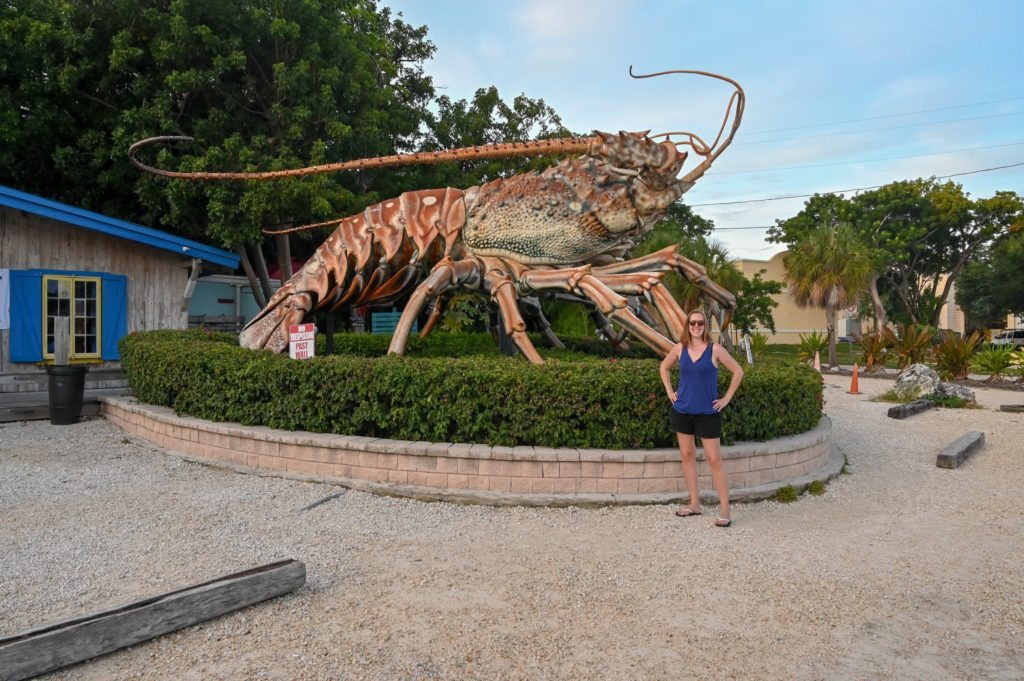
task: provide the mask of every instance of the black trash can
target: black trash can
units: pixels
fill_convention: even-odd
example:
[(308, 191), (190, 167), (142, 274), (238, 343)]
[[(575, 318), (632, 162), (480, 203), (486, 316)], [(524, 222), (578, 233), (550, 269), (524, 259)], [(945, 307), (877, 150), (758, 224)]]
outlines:
[(50, 423), (56, 425), (67, 425), (74, 424), (80, 416), (83, 404), (85, 375), (88, 370), (88, 366), (56, 365), (48, 365), (47, 370), (49, 377), (49, 403)]

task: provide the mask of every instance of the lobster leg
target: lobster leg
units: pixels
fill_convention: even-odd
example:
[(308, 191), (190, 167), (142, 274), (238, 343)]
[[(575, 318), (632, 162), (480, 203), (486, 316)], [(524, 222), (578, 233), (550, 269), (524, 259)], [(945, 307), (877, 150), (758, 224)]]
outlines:
[(677, 271), (711, 298), (721, 305), (725, 313), (721, 326), (722, 332), (727, 328), (736, 305), (736, 300), (733, 294), (710, 279), (705, 268), (699, 264), (678, 254), (678, 244), (642, 257), (610, 265), (594, 268), (594, 275), (600, 278), (606, 275), (612, 275), (632, 273)]
[[(641, 296), (651, 301), (664, 321), (669, 338), (675, 342), (680, 342), (682, 330), (686, 322), (686, 315), (672, 296), (661, 280), (663, 272), (641, 272), (633, 274), (599, 274), (595, 268), (595, 277), (618, 294)], [(641, 317), (642, 321), (653, 327), (657, 328), (649, 316), (645, 319)]]
[(389, 354), (405, 355), (413, 323), (428, 302), (436, 299), (446, 291), (457, 286), (472, 288), (478, 287), (480, 279), (479, 262), (472, 260), (453, 261), (451, 257), (445, 257), (434, 267), (429, 275), (413, 292), (397, 324), (388, 349)]
[(531, 317), (535, 323), (539, 324), (543, 335), (553, 347), (564, 349), (565, 346), (553, 331), (550, 322), (545, 316), (539, 300), (535, 297), (527, 297), (520, 299), (521, 307), (527, 311), (527, 315)]
[(438, 297), (434, 302), (433, 306), (426, 322), (420, 331), (420, 338), (426, 338), (432, 332), (440, 318), (444, 308), (444, 303), (445, 299), (442, 297)]
[(524, 272), (520, 279), (521, 283), (531, 290), (555, 289), (576, 293), (595, 303), (599, 312), (617, 322), (661, 356), (666, 355), (672, 348), (674, 344), (641, 320), (628, 308), (626, 299), (614, 291), (592, 274), (591, 265), (582, 267), (559, 270), (533, 270)]
[(518, 299), (512, 277), (500, 269), (488, 269), (484, 276), (484, 282), (491, 295), (492, 299), (497, 303), (507, 333), (510, 338), (529, 361), (534, 364), (543, 364), (544, 361), (527, 335), (525, 322), (518, 307)]

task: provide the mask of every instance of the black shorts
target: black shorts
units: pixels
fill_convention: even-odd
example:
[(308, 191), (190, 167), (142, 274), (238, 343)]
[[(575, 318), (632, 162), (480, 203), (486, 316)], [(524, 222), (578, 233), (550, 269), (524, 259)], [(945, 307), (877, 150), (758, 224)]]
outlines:
[(697, 436), (703, 439), (710, 439), (721, 438), (722, 430), (722, 419), (720, 413), (706, 414), (684, 414), (680, 413), (670, 406), (669, 411), (669, 419), (670, 427), (674, 432)]

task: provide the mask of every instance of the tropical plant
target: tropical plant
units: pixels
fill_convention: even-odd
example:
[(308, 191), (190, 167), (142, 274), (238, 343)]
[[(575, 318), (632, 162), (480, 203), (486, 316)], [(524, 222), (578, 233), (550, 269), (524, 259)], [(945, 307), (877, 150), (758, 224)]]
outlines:
[(862, 335), (860, 339), (855, 341), (861, 350), (860, 358), (865, 367), (865, 373), (869, 373), (883, 369), (893, 343), (894, 337), (889, 328), (875, 333)]
[(965, 338), (952, 333), (945, 334), (943, 339), (933, 350), (937, 371), (942, 378), (951, 379), (959, 379), (966, 378), (971, 367), (971, 358), (980, 340), (980, 336), (976, 332)]
[(749, 338), (751, 354), (755, 360), (762, 356), (767, 349), (768, 343), (768, 336), (765, 334), (757, 332), (749, 334)]
[(891, 352), (897, 359), (898, 370), (902, 370), (912, 364), (923, 362), (930, 352), (933, 335), (932, 330), (924, 326), (913, 324), (899, 324), (895, 335), (887, 329), (891, 339)]
[(826, 222), (808, 232), (805, 238), (794, 245), (783, 258), (789, 289), (799, 307), (814, 306), (824, 308), (828, 333), (828, 361), (830, 366), (837, 366), (836, 341), (836, 320), (838, 310), (856, 300), (867, 290), (874, 267), (870, 248), (848, 224), (834, 224)]
[(1004, 375), (1012, 370), (1014, 362), (1014, 351), (1008, 346), (988, 346), (978, 351), (972, 358), (971, 367), (975, 372), (989, 375), (985, 382), (993, 382), (1003, 380)]
[(826, 350), (828, 346), (828, 338), (817, 331), (814, 331), (809, 334), (799, 334), (800, 341), (798, 348), (797, 356), (800, 361), (809, 364), (813, 363), (814, 359), (816, 353), (820, 354)]
[(473, 292), (459, 292), (448, 299), (440, 325), (441, 329), (450, 333), (480, 332), (486, 330), (488, 319), (487, 299), (481, 294)]
[(1023, 347), (1013, 351), (1013, 369), (1012, 373), (1018, 377), (1018, 383), (1024, 383), (1024, 347)]

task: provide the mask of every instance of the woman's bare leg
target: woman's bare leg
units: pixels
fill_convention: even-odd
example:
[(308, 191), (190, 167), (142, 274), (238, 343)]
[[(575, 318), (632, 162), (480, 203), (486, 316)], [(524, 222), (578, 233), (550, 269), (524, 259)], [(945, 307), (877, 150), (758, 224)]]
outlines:
[(702, 439), (703, 449), (710, 468), (712, 477), (720, 502), (720, 518), (726, 520), (731, 519), (728, 496), (729, 488), (727, 473), (721, 461), (720, 437), (712, 439)]
[(677, 432), (677, 436), (681, 455), (683, 476), (686, 482), (690, 501), (686, 507), (693, 513), (701, 512), (699, 497), (697, 477), (696, 448), (694, 436)]

